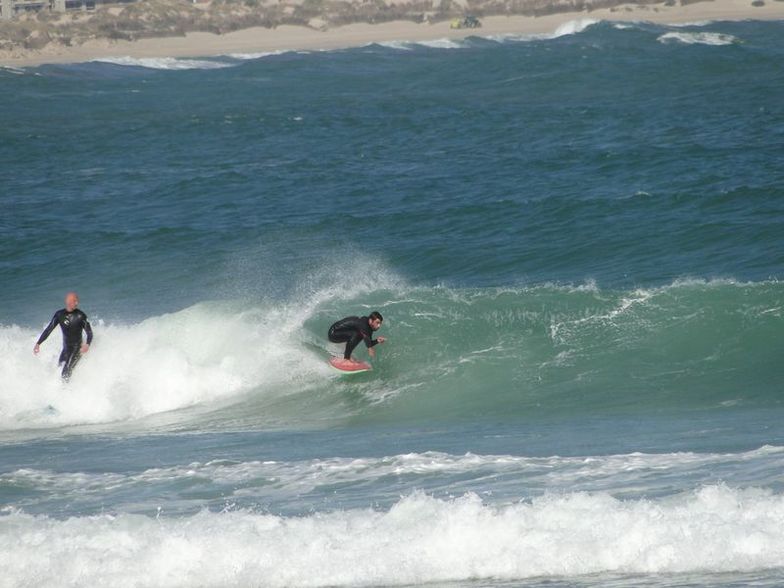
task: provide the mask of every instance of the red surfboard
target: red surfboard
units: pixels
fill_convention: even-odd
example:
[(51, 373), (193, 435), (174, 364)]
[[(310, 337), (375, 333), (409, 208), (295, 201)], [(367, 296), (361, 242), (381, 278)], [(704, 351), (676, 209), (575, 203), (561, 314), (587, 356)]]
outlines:
[(340, 357), (332, 357), (329, 361), (331, 367), (344, 374), (353, 374), (366, 372), (372, 370), (372, 366), (368, 363), (348, 360)]

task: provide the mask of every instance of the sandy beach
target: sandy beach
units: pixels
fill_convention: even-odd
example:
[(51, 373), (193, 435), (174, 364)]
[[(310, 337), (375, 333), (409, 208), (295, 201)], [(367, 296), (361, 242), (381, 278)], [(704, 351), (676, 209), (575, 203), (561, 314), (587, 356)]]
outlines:
[(74, 47), (51, 45), (41, 50), (22, 50), (0, 52), (0, 65), (8, 67), (34, 66), (46, 63), (73, 63), (105, 58), (205, 57), (238, 53), (259, 53), (294, 50), (327, 50), (359, 46), (371, 43), (399, 41), (421, 41), (448, 38), (458, 39), (473, 35), (534, 34), (552, 33), (566, 23), (583, 19), (625, 22), (634, 21), (647, 21), (662, 24), (678, 24), (722, 20), (784, 20), (784, 1), (775, 0), (753, 7), (748, 0), (716, 0), (678, 6), (654, 5), (622, 5), (607, 9), (562, 13), (543, 16), (491, 16), (482, 19), (482, 29), (451, 30), (449, 22), (427, 24), (399, 21), (376, 24), (359, 23), (322, 30), (307, 27), (283, 26), (272, 28), (255, 27), (219, 35), (205, 32), (194, 32), (176, 37), (149, 38), (133, 41), (92, 40)]

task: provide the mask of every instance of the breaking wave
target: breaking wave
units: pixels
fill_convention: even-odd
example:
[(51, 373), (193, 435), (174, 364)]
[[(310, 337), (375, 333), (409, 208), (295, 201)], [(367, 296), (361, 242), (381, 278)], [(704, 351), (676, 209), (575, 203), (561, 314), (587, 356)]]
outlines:
[(139, 586), (324, 586), (397, 585), (482, 579), (515, 580), (537, 577), (564, 577), (603, 573), (735, 572), (779, 568), (784, 557), (784, 497), (760, 489), (737, 490), (718, 484), (663, 500), (619, 500), (603, 493), (574, 493), (546, 496), (515, 504), (488, 506), (475, 493), (444, 501), (417, 492), (401, 499), (387, 511), (359, 509), (300, 517), (282, 517), (245, 510), (217, 513), (206, 511), (184, 518), (151, 517), (129, 514), (77, 517), (61, 520), (11, 511), (0, 517), (0, 560), (7, 581), (21, 583), (34, 581), (37, 586), (86, 585)]
[[(39, 329), (0, 326), (0, 350), (3, 354), (4, 393), (0, 399), (0, 425), (3, 429), (121, 421), (192, 407), (210, 409), (212, 418), (239, 424), (324, 422), (351, 419), (363, 421), (472, 418), (476, 413), (495, 417), (596, 412), (770, 406), (781, 404), (779, 384), (784, 374), (777, 356), (784, 327), (784, 286), (776, 281), (751, 283), (692, 280), (649, 289), (606, 290), (589, 283), (578, 287), (550, 285), (513, 289), (453, 289), (399, 285), (347, 296), (338, 287), (312, 290), (287, 302), (252, 303), (202, 303), (179, 312), (150, 318), (138, 324), (97, 323), (95, 343), (67, 386), (60, 382), (55, 364), (59, 346), (54, 334), (38, 358), (30, 353)], [(329, 324), (341, 316), (366, 313), (376, 308), (383, 312), (388, 343), (380, 348), (375, 371), (344, 381), (327, 368), (325, 359), (335, 351), (323, 338)]]

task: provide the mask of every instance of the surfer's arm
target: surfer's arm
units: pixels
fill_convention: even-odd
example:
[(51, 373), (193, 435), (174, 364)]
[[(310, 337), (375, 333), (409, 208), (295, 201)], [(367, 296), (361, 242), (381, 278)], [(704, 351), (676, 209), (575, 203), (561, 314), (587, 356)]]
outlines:
[(36, 346), (37, 347), (41, 344), (47, 339), (58, 323), (59, 316), (59, 312), (56, 312), (42, 333), (37, 341)]
[(86, 344), (89, 345), (92, 343), (93, 337), (93, 332), (90, 324), (85, 315), (83, 328), (86, 335)]
[(380, 343), (384, 342), (384, 338), (378, 338), (380, 339), (373, 340), (371, 336), (362, 334), (365, 338), (365, 342), (368, 349), (368, 353), (370, 357), (375, 358), (376, 351), (375, 351), (374, 347)]

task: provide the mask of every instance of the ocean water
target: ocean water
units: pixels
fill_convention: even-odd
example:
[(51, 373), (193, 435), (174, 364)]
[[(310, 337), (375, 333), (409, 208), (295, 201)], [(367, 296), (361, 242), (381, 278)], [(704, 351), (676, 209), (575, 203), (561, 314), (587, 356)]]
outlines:
[[(390, 43), (329, 52), (290, 52), (187, 59), (113, 59), (70, 65), (0, 70), (0, 237), (0, 552), (0, 586), (631, 586), (775, 586), (784, 583), (784, 68), (784, 22), (699, 23), (678, 27), (583, 20), (566, 24), (551, 34)], [(344, 379), (328, 368), (325, 333), (332, 320), (375, 309), (385, 314), (384, 336), (373, 372)], [(93, 347), (66, 386), (57, 374), (58, 332), (33, 356), (34, 341), (67, 290), (77, 289), (96, 333)]]

